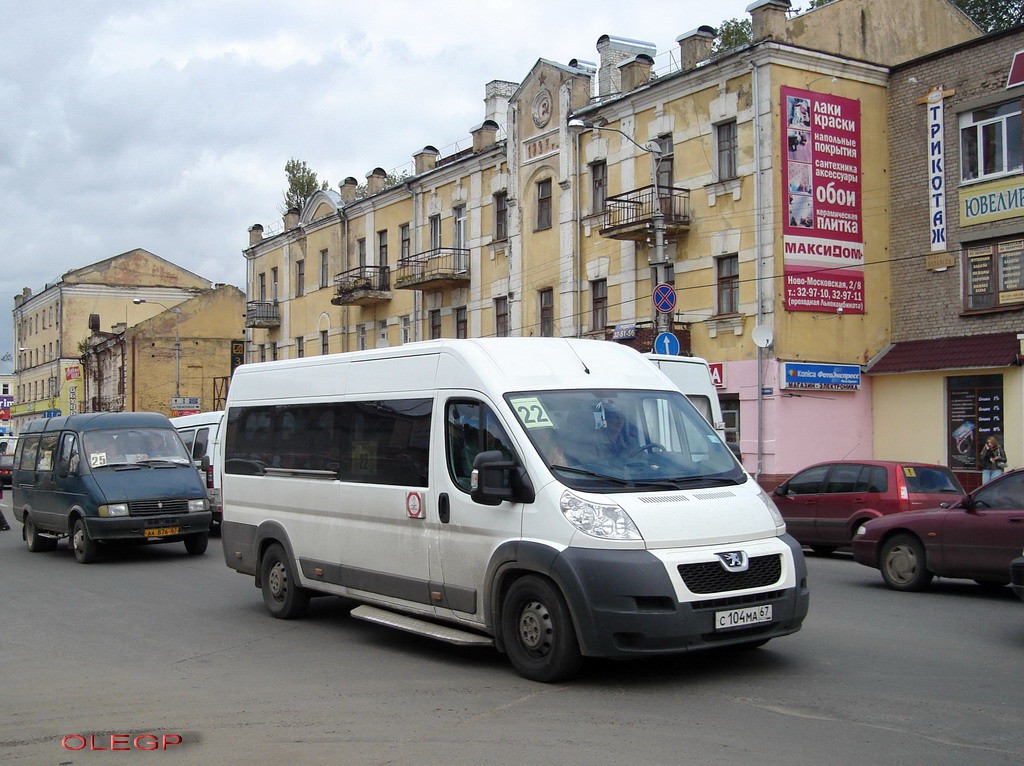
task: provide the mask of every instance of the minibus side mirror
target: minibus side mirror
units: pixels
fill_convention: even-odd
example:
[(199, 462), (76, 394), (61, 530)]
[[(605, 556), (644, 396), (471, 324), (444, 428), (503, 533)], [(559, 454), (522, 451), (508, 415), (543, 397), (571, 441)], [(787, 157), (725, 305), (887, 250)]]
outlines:
[(524, 468), (515, 461), (507, 458), (501, 451), (493, 450), (479, 453), (474, 460), (471, 482), (471, 496), (474, 501), (486, 505), (497, 505), (504, 501), (529, 503), (535, 500), (535, 492), (532, 482)]

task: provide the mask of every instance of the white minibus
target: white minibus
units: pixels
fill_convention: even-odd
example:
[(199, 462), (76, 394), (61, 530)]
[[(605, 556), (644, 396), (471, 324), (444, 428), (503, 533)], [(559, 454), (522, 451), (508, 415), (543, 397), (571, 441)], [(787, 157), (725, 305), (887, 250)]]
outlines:
[(235, 370), (227, 401), (223, 485), (223, 550), (228, 567), (254, 577), (269, 613), (280, 618), (300, 617), (312, 595), (333, 594), (358, 601), (353, 616), (458, 644), (493, 644), (527, 678), (548, 682), (570, 677), (584, 657), (638, 658), (713, 647), (753, 647), (800, 629), (809, 604), (805, 562), (770, 497), (749, 477), (712, 427), (658, 369), (630, 348), (598, 340), (538, 338), (429, 341), (392, 348), (243, 365)]
[(170, 419), (196, 464), (207, 491), (214, 524), (220, 525), (222, 517), (221, 484), (223, 430), (222, 426), (224, 414), (221, 410), (174, 417)]

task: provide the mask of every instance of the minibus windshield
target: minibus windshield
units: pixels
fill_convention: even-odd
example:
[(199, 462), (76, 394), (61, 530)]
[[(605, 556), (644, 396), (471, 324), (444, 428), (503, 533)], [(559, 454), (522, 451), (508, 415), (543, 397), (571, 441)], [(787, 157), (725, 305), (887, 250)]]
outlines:
[(744, 483), (747, 477), (731, 452), (708, 423), (680, 392), (663, 391), (594, 389), (583, 390), (516, 392), (505, 397), (535, 447), (555, 476), (563, 483), (572, 488), (603, 492), (686, 489)]
[(190, 465), (191, 461), (176, 431), (169, 428), (127, 428), (123, 429), (105, 429), (85, 432), (82, 437), (83, 447), (89, 466), (94, 469), (107, 466), (142, 465), (156, 466), (163, 464)]

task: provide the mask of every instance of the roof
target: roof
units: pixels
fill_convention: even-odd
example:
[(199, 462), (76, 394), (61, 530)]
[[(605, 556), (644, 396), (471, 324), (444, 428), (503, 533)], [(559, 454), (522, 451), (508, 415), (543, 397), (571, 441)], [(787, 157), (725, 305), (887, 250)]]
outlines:
[(1015, 332), (899, 342), (892, 345), (867, 367), (867, 374), (886, 374), (949, 369), (1007, 367), (1018, 363), (1020, 343)]

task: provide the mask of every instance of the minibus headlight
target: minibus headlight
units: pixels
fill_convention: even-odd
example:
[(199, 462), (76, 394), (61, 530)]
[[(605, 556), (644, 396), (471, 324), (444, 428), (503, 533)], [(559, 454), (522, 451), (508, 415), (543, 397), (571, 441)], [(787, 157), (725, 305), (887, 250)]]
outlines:
[(596, 538), (618, 540), (638, 540), (642, 538), (635, 524), (624, 510), (616, 505), (601, 504), (586, 500), (566, 490), (562, 495), (560, 501), (560, 510), (570, 523), (583, 533)]
[(780, 533), (785, 532), (785, 521), (773, 500), (763, 489), (759, 490), (758, 496), (767, 508), (772, 517), (776, 527), (781, 530)]
[(201, 512), (209, 509), (208, 501), (205, 499), (193, 499), (189, 500), (189, 512)]
[(129, 515), (128, 505), (124, 503), (101, 505), (98, 509), (98, 515), (101, 517), (117, 517)]

